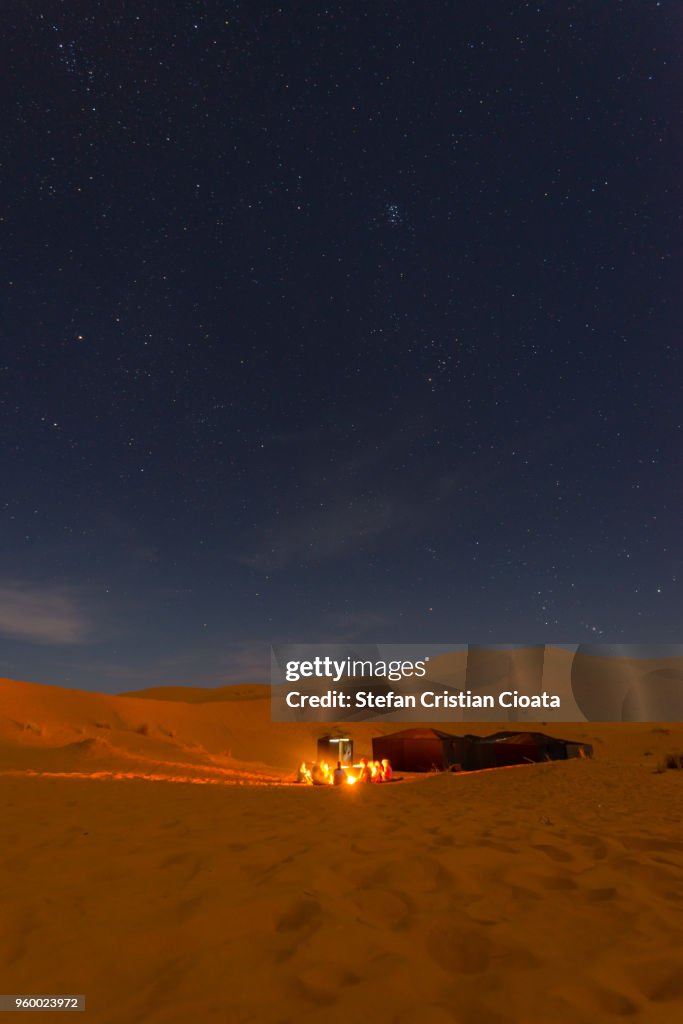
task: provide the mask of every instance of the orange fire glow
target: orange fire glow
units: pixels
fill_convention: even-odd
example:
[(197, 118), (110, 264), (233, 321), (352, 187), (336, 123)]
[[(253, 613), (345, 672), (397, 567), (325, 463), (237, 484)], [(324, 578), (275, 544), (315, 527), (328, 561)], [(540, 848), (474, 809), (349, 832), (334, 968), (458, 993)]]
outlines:
[[(389, 762), (368, 762), (364, 759), (358, 764), (352, 766), (353, 771), (346, 767), (340, 769), (344, 774), (343, 784), (353, 785), (360, 781), (377, 782), (389, 781), (393, 776)], [(302, 761), (297, 776), (297, 782), (309, 785), (335, 785), (335, 770), (326, 762), (308, 764)]]

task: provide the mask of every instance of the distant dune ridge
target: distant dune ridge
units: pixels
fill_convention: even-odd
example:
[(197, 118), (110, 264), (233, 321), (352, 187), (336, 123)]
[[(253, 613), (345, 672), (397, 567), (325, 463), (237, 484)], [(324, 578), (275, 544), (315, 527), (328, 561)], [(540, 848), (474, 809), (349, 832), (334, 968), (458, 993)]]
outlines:
[(270, 688), (266, 685), (250, 684), (236, 684), (213, 688), (186, 686), (166, 686), (150, 688), (137, 691), (124, 692), (120, 696), (161, 700), (180, 701), (190, 703), (203, 703), (219, 701), (260, 700), (269, 697)]
[[(221, 769), (226, 771), (225, 782), (236, 782), (241, 771), (249, 782), (259, 773), (271, 780), (289, 781), (301, 760), (315, 757), (317, 737), (330, 729), (329, 723), (317, 722), (272, 723), (270, 716), (270, 686), (249, 684), (214, 688), (183, 686), (158, 687), (119, 695), (95, 693), (0, 679), (0, 770), (10, 768), (55, 771), (97, 770), (147, 774), (198, 777), (219, 781)], [(383, 721), (351, 724), (357, 756), (371, 753), (371, 736), (401, 728), (409, 713), (394, 712)], [(453, 732), (491, 733), (499, 727), (534, 730), (538, 725), (496, 720), (489, 711), (481, 723), (459, 721), (434, 723)], [(546, 723), (545, 729), (567, 738), (592, 742), (595, 723)], [(508, 653), (493, 654), (489, 661), (496, 671), (518, 673), (527, 662), (525, 650), (510, 660)], [(607, 726), (613, 752), (629, 746), (632, 725)], [(455, 663), (449, 654), (432, 662), (433, 685), (439, 686)], [(566, 651), (553, 651), (545, 656), (559, 676), (567, 671)], [(631, 667), (631, 677), (643, 670)], [(464, 662), (460, 667), (464, 683)]]
[[(271, 723), (269, 688), (246, 686), (213, 690), (166, 686), (134, 695), (102, 695), (0, 679), (0, 987), (5, 992), (86, 994), (88, 1018), (100, 1024), (143, 1021), (147, 1024), (313, 1024), (376, 1020), (386, 1024), (528, 1024), (540, 999), (543, 1017), (559, 1024), (590, 1024), (624, 1018), (643, 1024), (670, 1024), (683, 1015), (683, 771), (657, 771), (667, 753), (683, 749), (683, 723), (553, 723), (544, 731), (593, 743), (595, 759), (532, 765), (464, 775), (441, 774), (398, 785), (319, 788), (288, 785), (301, 758), (313, 758), (322, 723)], [(370, 752), (372, 735), (403, 727), (395, 722), (348, 725), (358, 754)], [(468, 723), (466, 730), (483, 734), (510, 723)], [(540, 721), (519, 728), (544, 729)]]
[[(274, 727), (270, 720), (270, 690), (268, 686), (244, 685), (215, 690), (189, 687), (164, 687), (143, 691), (138, 695), (106, 695), (0, 679), (0, 769), (16, 768), (48, 771), (103, 770), (158, 774), (166, 769), (169, 776), (184, 775), (177, 769), (185, 764), (187, 776), (218, 780), (216, 769), (221, 768), (230, 773), (224, 781), (237, 782), (240, 770), (249, 782), (259, 773), (271, 780), (290, 781), (303, 757), (313, 758), (321, 725), (301, 723), (286, 729)], [(356, 726), (359, 740), (370, 750), (374, 725)]]

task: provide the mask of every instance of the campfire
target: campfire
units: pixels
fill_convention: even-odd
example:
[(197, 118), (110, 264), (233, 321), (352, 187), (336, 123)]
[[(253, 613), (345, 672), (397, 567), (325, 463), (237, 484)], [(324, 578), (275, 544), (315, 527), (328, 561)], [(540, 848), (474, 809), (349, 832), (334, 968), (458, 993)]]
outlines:
[(326, 762), (302, 762), (297, 774), (297, 782), (309, 785), (326, 785), (330, 786), (353, 785), (359, 782), (381, 783), (393, 780), (393, 773), (390, 762), (386, 759), (382, 761), (369, 761), (362, 757), (360, 763), (349, 766), (342, 766), (339, 761), (335, 770)]

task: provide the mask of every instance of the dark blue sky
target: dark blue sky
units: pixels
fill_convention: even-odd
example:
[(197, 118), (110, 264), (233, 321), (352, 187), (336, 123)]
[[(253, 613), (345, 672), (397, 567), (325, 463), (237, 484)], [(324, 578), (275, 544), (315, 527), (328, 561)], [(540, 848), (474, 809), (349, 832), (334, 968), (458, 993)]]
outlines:
[(3, 103), (2, 244), (0, 675), (116, 691), (164, 683), (266, 681), (270, 641), (613, 642), (680, 641), (681, 367), (680, 324), (681, 10), (675, 2), (344, 4), (50, 2), (8, 3), (0, 62)]

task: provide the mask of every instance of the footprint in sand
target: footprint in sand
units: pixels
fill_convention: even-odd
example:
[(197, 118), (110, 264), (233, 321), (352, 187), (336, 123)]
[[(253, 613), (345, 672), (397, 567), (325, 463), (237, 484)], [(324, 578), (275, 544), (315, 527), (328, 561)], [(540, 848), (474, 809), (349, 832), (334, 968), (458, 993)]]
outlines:
[[(309, 935), (319, 927), (322, 922), (322, 910), (318, 901), (312, 898), (296, 900), (288, 910), (278, 917), (275, 927), (277, 932), (282, 934), (301, 933)], [(304, 937), (300, 934), (299, 938)]]
[(469, 928), (462, 930), (448, 924), (444, 927), (437, 927), (428, 934), (426, 942), (428, 955), (444, 970), (450, 973), (472, 974), (483, 973), (488, 969), (491, 958), (491, 942), (482, 930)]
[(440, 826), (427, 828), (425, 831), (429, 838), (426, 844), (424, 844), (427, 849), (434, 846), (451, 846), (455, 844), (455, 837), (453, 833), (449, 832), (444, 832)]
[(641, 883), (657, 892), (663, 884), (670, 883), (674, 885), (680, 884), (680, 865), (672, 863), (663, 863), (659, 858), (653, 863), (644, 858), (641, 860), (625, 856), (621, 858), (615, 857), (610, 860), (611, 866), (629, 879), (630, 884)]
[(522, 902), (532, 902), (541, 900), (543, 898), (542, 894), (537, 891), (536, 887), (524, 886), (507, 881), (506, 888), (510, 895)]
[(322, 963), (311, 967), (297, 974), (292, 980), (295, 991), (309, 1003), (315, 1006), (324, 1007), (330, 1006), (335, 1003), (347, 988), (356, 984), (363, 980), (360, 976), (353, 971), (332, 963)]
[(450, 833), (439, 833), (434, 836), (432, 842), (434, 846), (449, 847), (455, 846), (456, 841), (455, 836)]
[(508, 855), (519, 853), (518, 849), (510, 845), (491, 839), (481, 839), (477, 842), (479, 846), (497, 850)]
[(398, 930), (409, 926), (414, 915), (414, 905), (408, 896), (396, 890), (375, 888), (362, 890), (354, 898), (354, 902), (359, 912), (358, 920), (362, 923), (367, 923), (380, 929)]
[(572, 890), (577, 888), (577, 882), (572, 878), (564, 874), (559, 873), (549, 876), (539, 878), (538, 882), (539, 886), (545, 889), (553, 891)]
[(541, 962), (532, 950), (510, 943), (501, 942), (491, 935), (489, 929), (498, 922), (481, 922), (482, 927), (477, 926), (471, 921), (463, 930), (453, 926), (449, 917), (447, 925), (431, 930), (426, 941), (428, 955), (447, 973), (474, 975), (497, 969), (512, 973), (535, 970), (542, 966)]
[(349, 850), (352, 854), (363, 857), (374, 857), (376, 853), (376, 847), (369, 844), (361, 844), (355, 841), (352, 841), (349, 846)]
[(159, 866), (163, 870), (171, 868), (181, 868), (187, 871), (183, 879), (186, 884), (195, 879), (201, 872), (203, 868), (203, 859), (195, 853), (187, 851), (174, 854), (167, 857), (160, 861)]
[(609, 902), (617, 898), (618, 894), (618, 890), (615, 887), (592, 888), (585, 892), (585, 898), (587, 902), (598, 903)]
[(541, 851), (554, 861), (564, 863), (568, 863), (574, 860), (572, 855), (563, 849), (547, 844), (537, 844), (531, 848)]
[(414, 891), (427, 893), (446, 890), (451, 887), (454, 880), (453, 873), (436, 858), (429, 855), (419, 857), (399, 860), (390, 862), (387, 866), (388, 870), (384, 877), (385, 881), (399, 889), (406, 878), (410, 878), (410, 888)]
[(643, 962), (631, 965), (629, 974), (639, 991), (652, 1002), (666, 1002), (683, 999), (683, 965), (679, 959), (667, 958)]
[(589, 834), (581, 834), (570, 837), (573, 841), (582, 846), (587, 848), (593, 859), (598, 860), (603, 859), (607, 856), (608, 850), (607, 846), (600, 837)]
[(410, 886), (413, 891), (423, 893), (430, 893), (444, 890), (452, 886), (454, 879), (452, 872), (443, 865), (433, 856), (426, 856), (386, 860), (373, 859), (366, 864), (362, 863), (351, 866), (345, 873), (354, 886), (365, 889), (388, 889), (401, 890), (406, 878), (410, 878)]
[(30, 952), (31, 944), (24, 938), (19, 938), (9, 943), (9, 944), (4, 952), (0, 945), (0, 953), (2, 953), (2, 958), (6, 966), (13, 966), (19, 962)]
[(636, 850), (646, 852), (683, 852), (683, 842), (672, 840), (638, 836), (621, 836), (619, 840), (624, 848), (630, 850)]
[(204, 900), (204, 895), (198, 895), (182, 901), (177, 905), (176, 912), (177, 921), (185, 922), (194, 916), (202, 907)]
[(589, 1010), (597, 1018), (599, 1013), (601, 1020), (603, 1015), (621, 1017), (626, 1017), (638, 1014), (640, 1009), (637, 1003), (625, 994), (596, 985), (591, 985), (582, 989), (579, 1005)]

